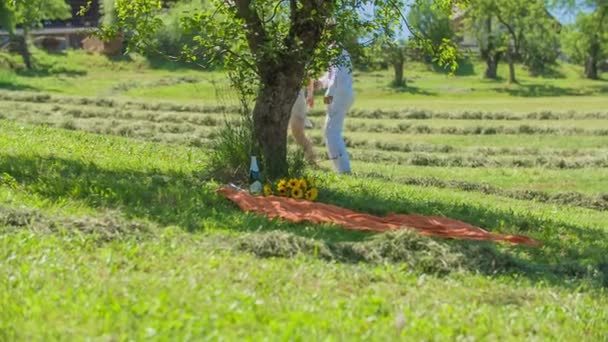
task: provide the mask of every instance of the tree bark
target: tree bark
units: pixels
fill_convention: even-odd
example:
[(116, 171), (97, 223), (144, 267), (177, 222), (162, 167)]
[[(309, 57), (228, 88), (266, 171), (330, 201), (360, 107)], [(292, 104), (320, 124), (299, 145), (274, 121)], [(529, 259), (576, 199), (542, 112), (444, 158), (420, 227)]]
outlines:
[(13, 46), (12, 50), (22, 56), (23, 61), (26, 69), (31, 70), (33, 66), (32, 64), (31, 55), (28, 45), (27, 40), (27, 32), (24, 30), (23, 36), (16, 35), (12, 35), (10, 38)]
[(23, 35), (21, 51), (22, 51), (22, 55), (24, 62), (25, 65), (28, 70), (31, 70), (33, 67), (31, 59), (31, 54), (29, 50), (29, 43), (28, 45), (29, 37), (29, 32), (24, 26), (23, 31)]
[(488, 17), (485, 22), (485, 31), (487, 43), (486, 47), (481, 49), (481, 57), (485, 60), (486, 64), (486, 69), (484, 73), (484, 78), (489, 79), (497, 79), (497, 70), (498, 64), (501, 54), (494, 51), (494, 44), (492, 34), (492, 17)]
[(404, 61), (402, 60), (398, 60), (400, 61), (396, 61), (393, 63), (394, 71), (395, 75), (394, 76), (393, 85), (396, 87), (405, 87), (406, 83), (403, 76)]
[(513, 51), (509, 51), (507, 54), (508, 58), (509, 70), (509, 78), (508, 83), (511, 84), (517, 84), (518, 82), (516, 78), (515, 71), (515, 64), (514, 66), (515, 60)]
[(497, 79), (497, 75), (498, 65), (500, 57), (500, 53), (491, 54), (493, 53), (488, 53), (486, 60), (486, 69), (484, 73), (484, 78), (489, 79)]
[(598, 57), (600, 48), (599, 47), (599, 43), (595, 42), (591, 45), (589, 52), (589, 56), (587, 58), (585, 65), (585, 77), (589, 79), (595, 80), (599, 79), (598, 69), (598, 65), (599, 59)]
[(286, 176), (288, 172), (287, 155), (287, 133), (291, 110), (300, 90), (300, 82), (303, 78), (303, 71), (300, 73), (277, 74), (263, 83), (257, 98), (253, 111), (254, 135), (262, 156), (262, 164), (264, 168), (264, 173), (271, 179), (275, 179)]

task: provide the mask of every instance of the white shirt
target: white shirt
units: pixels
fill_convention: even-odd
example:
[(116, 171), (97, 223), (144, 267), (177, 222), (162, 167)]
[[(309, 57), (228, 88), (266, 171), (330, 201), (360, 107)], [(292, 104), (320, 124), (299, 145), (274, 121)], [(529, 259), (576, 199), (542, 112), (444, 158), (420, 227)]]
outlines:
[[(322, 83), (324, 88), (327, 88), (326, 96), (336, 96), (336, 94), (343, 95), (349, 95), (353, 93), (353, 87), (352, 64), (350, 56), (346, 50), (342, 50), (338, 60), (331, 65), (328, 71), (320, 80)], [(340, 64), (336, 65), (339, 60)]]

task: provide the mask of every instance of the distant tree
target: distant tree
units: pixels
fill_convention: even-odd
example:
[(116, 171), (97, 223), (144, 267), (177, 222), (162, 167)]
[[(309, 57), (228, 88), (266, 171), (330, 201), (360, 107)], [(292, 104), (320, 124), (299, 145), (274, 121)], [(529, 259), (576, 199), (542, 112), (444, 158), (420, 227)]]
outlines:
[[(28, 69), (32, 68), (31, 56), (28, 45), (29, 33), (32, 29), (40, 26), (43, 20), (63, 19), (67, 19), (71, 17), (71, 7), (63, 0), (0, 0), (0, 24), (9, 32), (11, 39), (18, 47), (19, 52), (22, 56), (25, 64)], [(15, 33), (15, 29), (16, 25), (21, 25), (23, 30), (23, 35), (18, 37)]]
[(548, 70), (551, 66), (555, 65), (560, 54), (561, 46), (561, 25), (558, 21), (547, 15), (536, 20), (536, 24), (530, 23), (531, 27), (526, 31), (525, 38), (522, 44), (521, 50), (522, 54), (521, 58), (523, 63), (527, 68), (531, 75), (536, 76)]
[(471, 32), (475, 35), (480, 52), (480, 57), (486, 62), (486, 68), (484, 74), (484, 78), (493, 79), (497, 78), (498, 65), (505, 52), (507, 39), (505, 31), (502, 26), (494, 16), (492, 11), (493, 1), (483, 0), (473, 0), (472, 4), (469, 8), (466, 17), (464, 30)]
[(517, 83), (515, 72), (515, 62), (521, 60), (537, 68), (545, 61), (549, 61), (555, 56), (540, 50), (549, 46), (555, 50), (551, 43), (557, 42), (556, 35), (557, 28), (555, 21), (549, 14), (544, 0), (472, 0), (467, 15), (467, 29), (472, 30), (475, 34), (479, 43), (481, 56), (486, 61), (487, 67), (485, 75), (489, 78), (496, 78), (498, 61), (505, 55), (509, 65), (509, 83)]
[(407, 85), (404, 76), (404, 66), (406, 61), (406, 57), (407, 51), (406, 41), (391, 41), (383, 44), (382, 49), (382, 54), (385, 62), (393, 68), (394, 73), (394, 77), (391, 83), (392, 87), (404, 87)]
[[(562, 41), (564, 45), (565, 53), (576, 62), (584, 65), (584, 73), (586, 78), (591, 79), (599, 79), (599, 64), (606, 56), (608, 49), (608, 0), (554, 0), (554, 5), (565, 9), (572, 13), (577, 13), (577, 18), (575, 24), (568, 27), (567, 28)], [(589, 13), (580, 11), (582, 9), (588, 10)]]

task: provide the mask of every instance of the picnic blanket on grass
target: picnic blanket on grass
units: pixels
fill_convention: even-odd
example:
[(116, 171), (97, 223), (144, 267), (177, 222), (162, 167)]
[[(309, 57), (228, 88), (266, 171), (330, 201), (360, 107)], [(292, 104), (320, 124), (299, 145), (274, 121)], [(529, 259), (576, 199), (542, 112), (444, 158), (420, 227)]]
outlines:
[(309, 222), (317, 224), (326, 223), (333, 223), (349, 230), (383, 232), (400, 229), (414, 229), (423, 235), (447, 238), (470, 240), (478, 240), (501, 241), (517, 244), (538, 246), (542, 243), (528, 237), (519, 235), (508, 235), (491, 233), (483, 229), (464, 222), (444, 217), (426, 216), (415, 214), (392, 214), (382, 217), (369, 214), (360, 213), (334, 205), (276, 196), (254, 196), (247, 192), (226, 186), (219, 189), (218, 193), (235, 203), (245, 212), (253, 212), (272, 219), (278, 217), (289, 222)]

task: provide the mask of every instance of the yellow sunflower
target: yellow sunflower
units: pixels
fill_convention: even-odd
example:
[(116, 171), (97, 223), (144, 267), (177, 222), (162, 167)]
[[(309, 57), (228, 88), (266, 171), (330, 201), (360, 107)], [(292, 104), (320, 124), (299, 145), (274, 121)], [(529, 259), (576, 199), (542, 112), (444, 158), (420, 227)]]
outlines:
[(308, 190), (307, 190), (305, 194), (305, 199), (309, 201), (314, 201), (316, 200), (318, 196), (318, 192), (317, 188), (312, 188)]
[(283, 179), (281, 179), (277, 184), (277, 188), (286, 188), (288, 183), (287, 184), (287, 180)]
[(270, 184), (266, 184), (263, 189), (264, 193), (265, 196), (269, 196), (273, 194), (273, 192), (272, 188)]
[(293, 178), (289, 180), (288, 185), (289, 188), (293, 188), (298, 187), (299, 183), (298, 179), (294, 178)]
[(304, 192), (302, 189), (298, 187), (293, 187), (291, 191), (291, 197), (295, 199), (299, 199), (303, 198), (304, 194)]
[(301, 189), (305, 191), (307, 188), (308, 190), (308, 182), (303, 178), (299, 180), (298, 185)]

